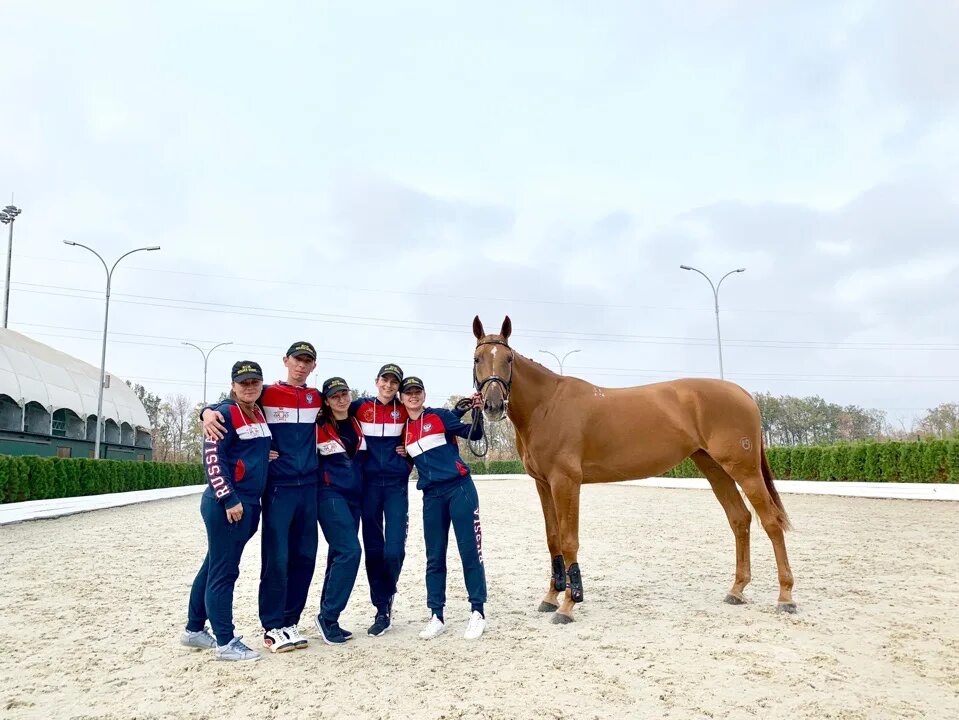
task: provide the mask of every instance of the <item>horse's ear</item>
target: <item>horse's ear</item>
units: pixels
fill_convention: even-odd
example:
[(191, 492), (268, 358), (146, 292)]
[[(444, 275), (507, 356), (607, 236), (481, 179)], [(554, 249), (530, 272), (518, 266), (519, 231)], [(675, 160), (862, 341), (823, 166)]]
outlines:
[(508, 315), (504, 320), (500, 334), (503, 336), (504, 340), (508, 339), (511, 333), (511, 321)]
[(482, 323), (478, 315), (474, 317), (473, 325), (473, 329), (474, 335), (477, 339), (481, 339), (485, 334), (484, 329)]

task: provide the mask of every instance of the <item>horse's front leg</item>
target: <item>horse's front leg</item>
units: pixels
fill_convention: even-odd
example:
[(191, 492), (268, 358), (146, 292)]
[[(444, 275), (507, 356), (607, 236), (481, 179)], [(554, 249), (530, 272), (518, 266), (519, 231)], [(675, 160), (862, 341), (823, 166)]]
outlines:
[(580, 570), (577, 560), (579, 542), (578, 538), (580, 491), (580, 482), (569, 476), (554, 478), (551, 487), (556, 515), (562, 555), (566, 562), (567, 586), (565, 596), (551, 622), (558, 624), (565, 624), (573, 621), (573, 610), (576, 603), (583, 601), (584, 595)]
[(545, 523), (547, 542), (552, 564), (549, 582), (546, 594), (538, 607), (539, 612), (553, 612), (559, 609), (558, 594), (566, 588), (566, 570), (560, 544), (556, 511), (551, 490), (547, 482), (541, 479), (536, 479), (536, 487), (540, 497)]

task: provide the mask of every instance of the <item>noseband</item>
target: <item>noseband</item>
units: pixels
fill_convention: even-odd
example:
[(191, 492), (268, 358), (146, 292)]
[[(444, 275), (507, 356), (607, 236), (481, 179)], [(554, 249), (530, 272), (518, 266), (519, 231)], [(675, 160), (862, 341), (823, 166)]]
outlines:
[[(510, 363), (510, 375), (507, 379), (495, 374), (490, 375), (480, 382), (476, 375), (475, 363), (473, 373), (474, 386), (478, 392), (482, 394), (486, 386), (494, 382), (499, 383), (503, 390), (504, 394), (504, 406), (508, 406), (511, 388), (512, 374), (512, 366)], [(484, 345), (500, 345), (506, 347), (512, 354), (512, 350), (506, 342), (497, 340), (478, 342), (477, 347)]]

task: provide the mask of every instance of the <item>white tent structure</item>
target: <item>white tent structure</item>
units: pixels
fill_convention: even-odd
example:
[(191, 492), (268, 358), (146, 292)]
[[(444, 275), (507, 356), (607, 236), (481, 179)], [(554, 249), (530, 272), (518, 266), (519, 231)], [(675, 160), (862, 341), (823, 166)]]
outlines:
[[(0, 409), (0, 429), (51, 435), (57, 434), (92, 441), (97, 411), (100, 369), (13, 330), (0, 329), (0, 394), (3, 405)], [(130, 387), (118, 378), (112, 377), (103, 397), (103, 417), (106, 428), (114, 428), (115, 439), (106, 436), (106, 441), (127, 445), (149, 446), (150, 423), (142, 403)], [(70, 433), (65, 429), (69, 419)], [(20, 417), (15, 417), (18, 408)]]

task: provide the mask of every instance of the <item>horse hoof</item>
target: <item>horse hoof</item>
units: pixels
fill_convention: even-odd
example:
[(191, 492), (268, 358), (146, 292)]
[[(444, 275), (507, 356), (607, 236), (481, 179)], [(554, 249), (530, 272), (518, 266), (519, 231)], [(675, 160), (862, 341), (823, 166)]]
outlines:
[(554, 624), (568, 624), (573, 622), (573, 617), (558, 612), (553, 615), (551, 622)]
[(777, 611), (781, 613), (796, 614), (798, 610), (796, 603), (792, 602), (780, 602), (777, 607)]
[(555, 612), (560, 606), (544, 601), (538, 606), (538, 612)]
[(745, 597), (739, 594), (728, 593), (725, 598), (724, 602), (731, 605), (742, 605), (748, 603)]

